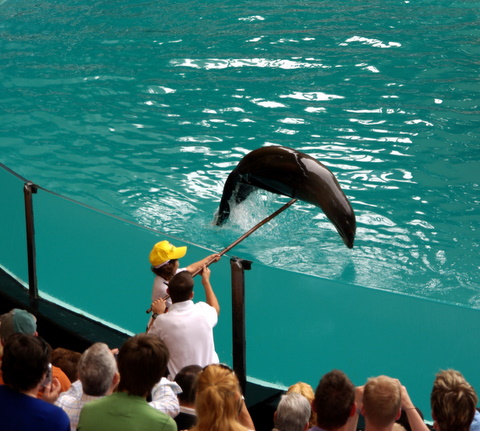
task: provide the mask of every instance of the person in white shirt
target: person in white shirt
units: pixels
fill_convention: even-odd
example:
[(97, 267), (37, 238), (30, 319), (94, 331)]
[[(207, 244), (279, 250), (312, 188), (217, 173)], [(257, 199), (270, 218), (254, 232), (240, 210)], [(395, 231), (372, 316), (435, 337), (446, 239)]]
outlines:
[(154, 323), (149, 328), (148, 333), (156, 335), (165, 343), (170, 353), (170, 359), (167, 366), (172, 380), (178, 371), (185, 366), (193, 364), (203, 366), (220, 362), (215, 350), (213, 330), (217, 323), (220, 307), (210, 282), (210, 276), (211, 272), (205, 264), (202, 271), (202, 284), (205, 290), (206, 302), (193, 303), (193, 290), (194, 284), (193, 275), (186, 271), (178, 273), (171, 279), (167, 291), (173, 303), (166, 314), (166, 301), (160, 297), (152, 305)]

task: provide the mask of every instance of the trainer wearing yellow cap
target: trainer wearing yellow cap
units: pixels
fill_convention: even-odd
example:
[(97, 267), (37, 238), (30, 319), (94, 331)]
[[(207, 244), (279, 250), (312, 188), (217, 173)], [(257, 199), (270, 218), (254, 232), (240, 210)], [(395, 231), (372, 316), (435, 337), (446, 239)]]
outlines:
[[(164, 298), (166, 295), (166, 289), (171, 278), (177, 273), (185, 270), (193, 274), (217, 256), (217, 254), (212, 254), (201, 260), (191, 264), (185, 268), (179, 269), (179, 259), (185, 256), (187, 251), (187, 246), (177, 247), (165, 240), (155, 244), (149, 255), (152, 272), (156, 275), (153, 286), (152, 293), (152, 303), (159, 298)], [(167, 308), (171, 306), (171, 300), (167, 299)]]

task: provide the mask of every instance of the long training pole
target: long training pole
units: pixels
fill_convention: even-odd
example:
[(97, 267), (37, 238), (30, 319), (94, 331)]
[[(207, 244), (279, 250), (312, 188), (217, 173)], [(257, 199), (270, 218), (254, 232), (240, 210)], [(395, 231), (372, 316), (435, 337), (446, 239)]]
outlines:
[[(218, 254), (220, 257), (226, 253), (245, 239), (262, 226), (268, 222), (295, 203), (298, 199), (294, 198), (288, 202), (280, 208), (270, 215), (261, 221), (240, 237), (219, 253)], [(205, 264), (207, 267), (218, 260), (214, 258)], [(199, 268), (191, 275), (194, 276), (198, 275), (202, 270), (202, 268)], [(165, 300), (169, 298), (169, 295), (167, 295), (162, 298)], [(150, 308), (145, 312), (149, 313), (153, 310)]]
[[(249, 236), (254, 232), (285, 210), (298, 200), (295, 198), (292, 199), (280, 208), (253, 227), (248, 231), (227, 247), (218, 254), (220, 257), (222, 256)], [(202, 268), (198, 268), (192, 275), (194, 276), (198, 274), (202, 271)], [(205, 264), (208, 266), (217, 260), (213, 259)]]

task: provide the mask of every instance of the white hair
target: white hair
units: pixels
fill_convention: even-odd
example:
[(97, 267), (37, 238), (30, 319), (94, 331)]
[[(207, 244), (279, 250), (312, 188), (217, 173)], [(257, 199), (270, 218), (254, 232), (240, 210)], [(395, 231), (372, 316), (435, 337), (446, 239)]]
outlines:
[(83, 353), (79, 361), (78, 368), (79, 380), (81, 381), (84, 393), (88, 395), (97, 396), (102, 396), (106, 394), (112, 384), (113, 378), (117, 370), (117, 363), (111, 351), (105, 343), (95, 343)]
[(276, 430), (281, 431), (302, 431), (309, 422), (311, 413), (311, 407), (309, 402), (303, 395), (296, 393), (289, 393), (282, 396), (277, 408), (274, 424)]

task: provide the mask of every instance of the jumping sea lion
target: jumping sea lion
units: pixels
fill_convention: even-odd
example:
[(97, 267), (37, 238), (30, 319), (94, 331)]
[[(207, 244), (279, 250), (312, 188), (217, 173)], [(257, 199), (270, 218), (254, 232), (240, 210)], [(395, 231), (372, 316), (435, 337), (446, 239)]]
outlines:
[(356, 219), (352, 208), (333, 173), (326, 167), (311, 156), (287, 147), (273, 146), (259, 148), (252, 151), (242, 158), (237, 166), (229, 175), (225, 184), (215, 223), (217, 225), (223, 225), (230, 216), (230, 205), (242, 203), (255, 189), (260, 188), (270, 192), (299, 199), (321, 208), (328, 218), (334, 225), (347, 247), (353, 248), (356, 226)]

